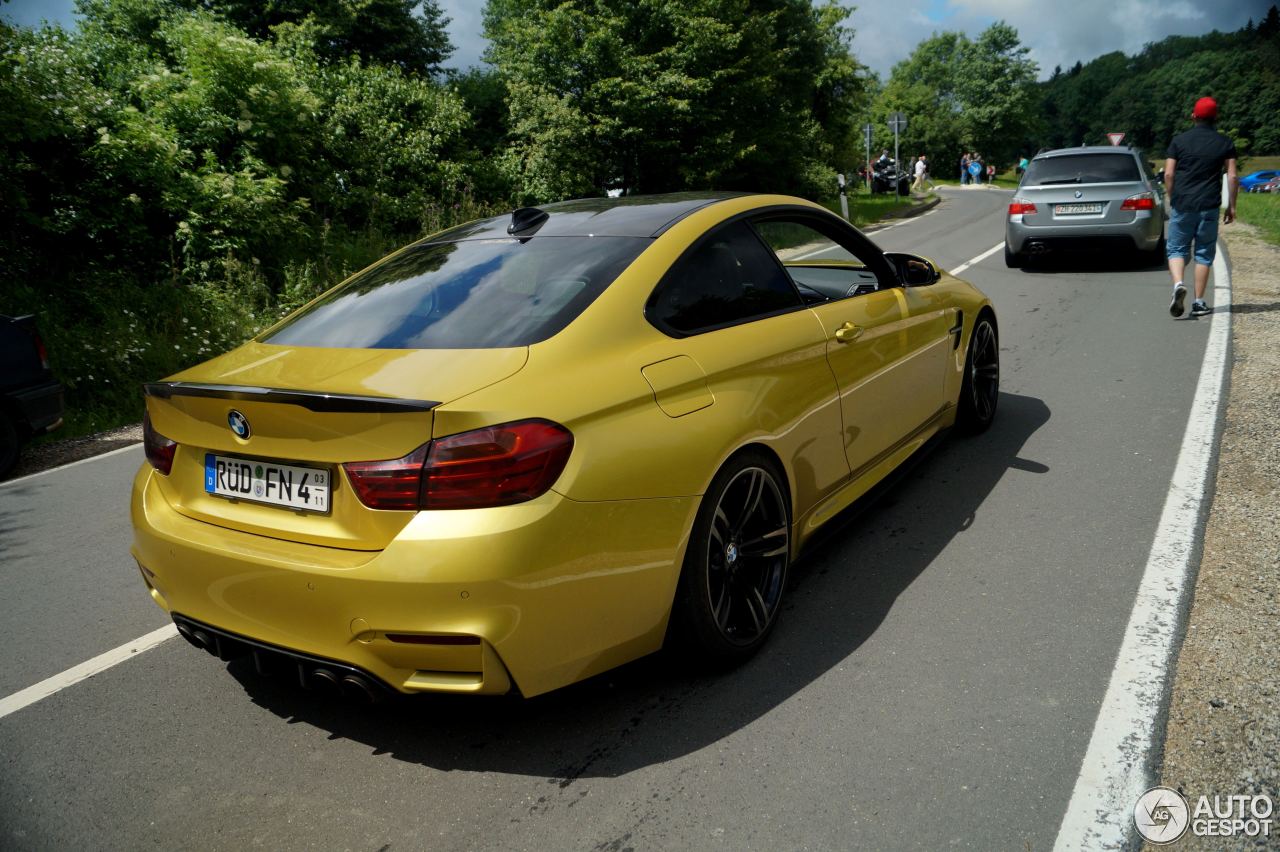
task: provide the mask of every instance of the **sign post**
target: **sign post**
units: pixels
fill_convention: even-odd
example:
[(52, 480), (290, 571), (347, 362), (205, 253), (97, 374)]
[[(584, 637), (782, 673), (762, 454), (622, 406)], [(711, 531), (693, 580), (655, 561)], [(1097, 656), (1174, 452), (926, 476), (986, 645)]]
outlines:
[(900, 197), (901, 172), (899, 142), (899, 134), (907, 128), (907, 117), (901, 112), (893, 112), (889, 118), (889, 127), (894, 134), (895, 172), (897, 176), (894, 182), (895, 196)]
[(864, 161), (864, 174), (866, 181), (866, 187), (869, 194), (871, 190), (871, 147), (873, 139), (873, 125), (869, 123), (863, 126), (866, 150), (866, 157)]
[(846, 192), (846, 179), (844, 174), (840, 172), (837, 176), (839, 191), (842, 216), (848, 221), (849, 219), (848, 202)]

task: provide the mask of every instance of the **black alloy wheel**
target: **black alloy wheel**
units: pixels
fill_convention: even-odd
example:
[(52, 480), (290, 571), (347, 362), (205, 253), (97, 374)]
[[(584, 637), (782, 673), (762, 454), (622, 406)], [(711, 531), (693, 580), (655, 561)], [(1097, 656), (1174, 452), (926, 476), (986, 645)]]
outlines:
[(970, 434), (980, 433), (989, 428), (995, 416), (999, 392), (999, 354), (998, 335), (990, 315), (980, 314), (972, 334), (965, 365), (956, 424), (961, 430)]
[(682, 641), (702, 663), (728, 666), (747, 659), (763, 644), (777, 617), (783, 595), (791, 551), (789, 505), (776, 464), (763, 453), (749, 452), (737, 456), (718, 474), (705, 496), (694, 526), (681, 578), (673, 625)]

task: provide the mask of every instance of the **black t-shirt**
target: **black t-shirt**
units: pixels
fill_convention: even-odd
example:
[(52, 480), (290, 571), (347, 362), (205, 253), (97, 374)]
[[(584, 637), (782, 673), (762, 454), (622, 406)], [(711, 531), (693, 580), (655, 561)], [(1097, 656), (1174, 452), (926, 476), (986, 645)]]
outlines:
[(1221, 178), (1226, 160), (1236, 158), (1237, 154), (1232, 141), (1209, 125), (1201, 124), (1174, 137), (1165, 156), (1176, 160), (1171, 204), (1174, 210), (1187, 212), (1200, 211), (1219, 207), (1221, 202)]

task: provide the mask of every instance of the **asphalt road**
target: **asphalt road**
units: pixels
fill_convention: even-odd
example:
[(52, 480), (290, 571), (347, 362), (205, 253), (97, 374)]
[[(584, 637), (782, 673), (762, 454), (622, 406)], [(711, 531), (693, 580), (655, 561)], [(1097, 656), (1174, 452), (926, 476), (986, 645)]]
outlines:
[[(879, 501), (849, 522), (797, 567), (783, 618), (764, 653), (738, 670), (712, 678), (670, 670), (659, 656), (532, 701), (423, 698), (368, 710), (315, 698), (286, 681), (262, 680), (241, 662), (225, 665), (175, 639), (0, 720), (0, 845), (5, 848), (400, 849), (1047, 849), (1053, 845), (1114, 662), (1172, 474), (1209, 324), (1168, 318), (1166, 272), (1125, 266), (1008, 271), (999, 252), (962, 273), (990, 294), (1000, 314), (1003, 384), (996, 425), (983, 437), (947, 440)], [(138, 449), (0, 487), (1, 698), (167, 623), (145, 594), (128, 551), (128, 484), (142, 457)], [(1000, 243), (1006, 192), (953, 190), (939, 209), (874, 235), (884, 248), (917, 251), (952, 269)]]

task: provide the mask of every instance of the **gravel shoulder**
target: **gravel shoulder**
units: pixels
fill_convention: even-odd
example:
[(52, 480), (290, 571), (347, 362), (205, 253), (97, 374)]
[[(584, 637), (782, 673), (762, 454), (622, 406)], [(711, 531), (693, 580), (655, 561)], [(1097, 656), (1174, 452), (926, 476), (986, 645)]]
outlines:
[[(1168, 717), (1160, 784), (1180, 790), (1194, 808), (1199, 796), (1267, 795), (1280, 807), (1280, 686), (1276, 666), (1280, 651), (1280, 399), (1280, 276), (1280, 249), (1263, 241), (1255, 228), (1239, 223), (1223, 229), (1231, 264), (1233, 293), (1233, 363), (1214, 494), (1186, 634), (1178, 658)], [(1178, 844), (1181, 849), (1249, 848), (1260, 839), (1194, 838), (1189, 832)], [(1261, 847), (1278, 842), (1275, 836), (1262, 839)]]
[(60, 440), (47, 440), (24, 447), (18, 464), (7, 479), (15, 479), (142, 442), (142, 425), (138, 423), (86, 436)]

